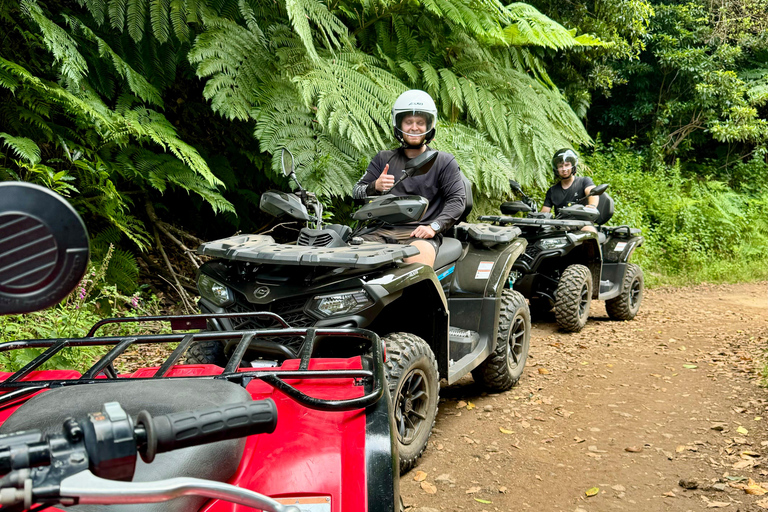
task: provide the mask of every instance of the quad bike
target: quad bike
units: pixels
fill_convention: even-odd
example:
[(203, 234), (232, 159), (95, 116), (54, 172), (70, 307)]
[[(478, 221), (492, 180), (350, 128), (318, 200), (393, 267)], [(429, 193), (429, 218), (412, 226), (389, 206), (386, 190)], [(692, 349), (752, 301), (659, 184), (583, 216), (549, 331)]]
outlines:
[[(578, 332), (586, 325), (592, 299), (604, 300), (608, 315), (615, 320), (631, 320), (636, 316), (642, 301), (644, 281), (642, 269), (638, 265), (629, 263), (630, 256), (644, 241), (639, 229), (626, 226), (605, 226), (614, 213), (614, 202), (606, 192), (607, 183), (596, 187), (589, 194), (600, 196), (597, 210), (577, 204), (559, 209), (555, 218), (549, 213), (539, 212), (535, 201), (527, 196), (517, 182), (510, 180), (510, 188), (523, 198), (501, 204), (502, 213), (510, 215), (525, 212), (528, 217), (484, 216), (479, 219), (500, 226), (514, 225), (522, 229), (522, 235), (528, 242), (525, 252), (514, 264), (510, 276), (512, 287), (529, 299), (532, 314), (548, 313), (553, 307), (557, 323), (565, 331)], [(597, 232), (581, 230), (586, 226), (594, 226)]]
[[(0, 343), (0, 352), (39, 347), (45, 350), (15, 373), (0, 372), (0, 503), (3, 511), (40, 510), (59, 505), (81, 512), (98, 510), (167, 512), (264, 510), (274, 512), (401, 511), (397, 454), (389, 394), (385, 392), (384, 347), (375, 332), (351, 328), (289, 328), (283, 319), (271, 313), (238, 314), (119, 318), (102, 320), (83, 338), (13, 341)], [(60, 302), (81, 279), (88, 261), (88, 238), (81, 220), (69, 205), (46, 189), (26, 184), (0, 184), (0, 264), (0, 314), (21, 313)], [(208, 322), (250, 319), (268, 317), (278, 329), (219, 332), (202, 331), (124, 336), (96, 336), (97, 330), (111, 323), (169, 321), (174, 330), (200, 329)], [(161, 365), (117, 375), (113, 363), (126, 349), (149, 344), (167, 346), (170, 354)], [(40, 369), (49, 359), (68, 347), (98, 347), (112, 347), (85, 372)], [(222, 366), (179, 364), (189, 346), (210, 342), (233, 343), (232, 357)], [(296, 357), (275, 365), (254, 361), (248, 367), (241, 364), (245, 352), (268, 354), (282, 346), (273, 340), (285, 336), (305, 339)], [(348, 357), (326, 357), (328, 350), (338, 339), (351, 340), (364, 350)]]
[[(386, 342), (387, 358), (385, 366), (394, 408), (401, 473), (410, 469), (424, 450), (436, 417), (440, 378), (445, 378), (450, 385), (468, 373), (488, 389), (499, 391), (511, 388), (521, 376), (527, 356), (530, 339), (530, 315), (524, 297), (506, 286), (513, 262), (524, 252), (526, 244), (517, 227), (461, 223), (444, 239), (433, 268), (420, 264), (405, 264), (403, 258), (419, 253), (415, 246), (366, 242), (359, 236), (380, 223), (395, 224), (417, 221), (427, 208), (427, 201), (419, 196), (376, 196), (352, 215), (361, 224), (354, 232), (349, 226), (322, 224), (322, 205), (296, 181), (291, 154), (283, 150), (283, 173), (298, 183), (298, 193), (267, 192), (262, 195), (260, 209), (275, 215), (287, 215), (314, 225), (302, 228), (295, 244), (281, 244), (264, 235), (241, 235), (202, 244), (197, 253), (215, 258), (201, 266), (198, 278), (199, 306), (204, 313), (268, 311), (279, 314), (293, 327), (323, 327), (366, 328), (378, 334)], [(233, 343), (207, 342), (192, 347), (189, 361), (214, 364), (234, 350)], [(408, 162), (401, 179), (415, 179), (429, 171), (438, 152), (428, 151)], [(249, 319), (211, 321), (209, 328), (216, 330), (269, 327)], [(272, 359), (295, 358), (302, 338), (285, 336), (280, 351), (275, 351)], [(471, 184), (465, 180), (468, 202), (465, 217), (471, 208)], [(349, 345), (341, 342), (334, 348), (342, 355)], [(255, 361), (259, 354), (246, 353), (244, 361)]]

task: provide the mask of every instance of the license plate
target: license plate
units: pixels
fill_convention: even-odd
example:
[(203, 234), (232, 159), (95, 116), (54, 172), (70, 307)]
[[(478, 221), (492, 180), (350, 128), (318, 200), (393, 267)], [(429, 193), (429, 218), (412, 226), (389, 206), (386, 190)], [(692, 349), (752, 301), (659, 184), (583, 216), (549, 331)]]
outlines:
[(289, 498), (273, 498), (283, 505), (290, 505), (298, 507), (303, 512), (331, 512), (331, 501), (330, 497), (291, 497)]

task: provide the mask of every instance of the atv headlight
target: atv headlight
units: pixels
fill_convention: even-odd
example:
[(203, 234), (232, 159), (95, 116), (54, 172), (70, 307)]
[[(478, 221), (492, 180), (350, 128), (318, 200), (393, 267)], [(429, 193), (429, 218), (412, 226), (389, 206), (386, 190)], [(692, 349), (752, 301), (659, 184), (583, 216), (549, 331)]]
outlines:
[(198, 289), (202, 297), (206, 298), (218, 306), (223, 307), (230, 305), (234, 302), (234, 297), (232, 292), (229, 288), (210, 277), (204, 274), (200, 274), (198, 281)]
[(364, 290), (359, 290), (353, 292), (319, 296), (315, 296), (310, 303), (309, 309), (323, 317), (328, 317), (356, 313), (372, 305), (373, 301), (368, 296)]
[(564, 237), (558, 237), (554, 238), (543, 239), (538, 242), (538, 246), (543, 250), (557, 249), (566, 246), (568, 243), (568, 239)]

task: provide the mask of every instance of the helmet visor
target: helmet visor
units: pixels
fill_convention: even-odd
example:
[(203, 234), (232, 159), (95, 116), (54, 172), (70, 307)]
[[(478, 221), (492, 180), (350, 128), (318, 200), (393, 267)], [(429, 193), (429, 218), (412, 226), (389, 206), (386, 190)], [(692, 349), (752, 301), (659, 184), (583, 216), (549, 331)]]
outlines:
[(417, 136), (421, 136), (426, 135), (435, 128), (435, 115), (429, 112), (416, 110), (409, 110), (405, 111), (400, 111), (395, 113), (395, 128), (402, 133)]

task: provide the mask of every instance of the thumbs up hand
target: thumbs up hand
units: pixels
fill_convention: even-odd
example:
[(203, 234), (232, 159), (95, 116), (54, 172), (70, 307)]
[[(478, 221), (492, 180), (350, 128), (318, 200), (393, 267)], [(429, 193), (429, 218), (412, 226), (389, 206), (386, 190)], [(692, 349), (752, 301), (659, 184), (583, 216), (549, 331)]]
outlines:
[(379, 177), (375, 182), (375, 187), (378, 192), (385, 192), (392, 188), (394, 184), (394, 177), (388, 173), (389, 168), (389, 164), (387, 164)]

